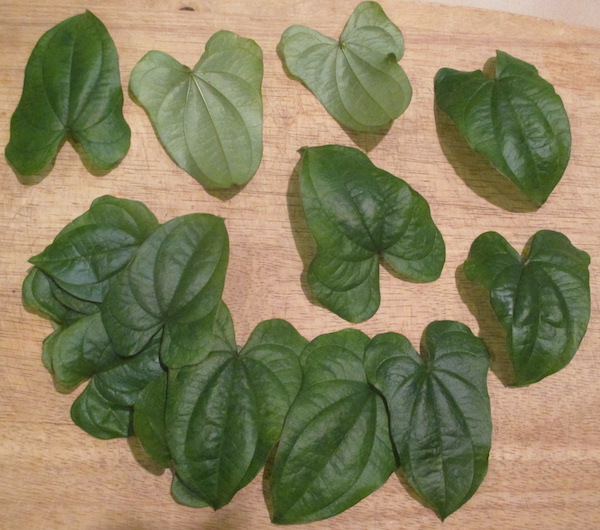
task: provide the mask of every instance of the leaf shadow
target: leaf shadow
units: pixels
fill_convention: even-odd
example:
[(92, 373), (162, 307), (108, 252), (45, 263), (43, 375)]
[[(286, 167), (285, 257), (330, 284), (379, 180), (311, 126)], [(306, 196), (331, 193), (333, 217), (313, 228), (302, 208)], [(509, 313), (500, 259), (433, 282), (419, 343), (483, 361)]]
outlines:
[(492, 204), (510, 212), (520, 213), (537, 211), (538, 207), (530, 200), (524, 194), (512, 181), (497, 171), (484, 156), (472, 149), (449, 116), (440, 110), (434, 102), (434, 110), (436, 129), (440, 146), (446, 158), (456, 173), (473, 192)]
[[(41, 170), (32, 175), (24, 175), (19, 172), (5, 155), (5, 160), (15, 175), (20, 184), (27, 186), (33, 186), (42, 182), (52, 171), (55, 165), (55, 157)], [(63, 146), (66, 141), (65, 137), (62, 141), (57, 149), (57, 154)]]
[(279, 443), (278, 441), (267, 456), (263, 470), (262, 481), (262, 492), (264, 501), (271, 520), (273, 517), (274, 509), (272, 496), (271, 493), (271, 481), (274, 463)]
[(303, 292), (311, 304), (320, 307), (324, 307), (315, 297), (310, 288), (308, 281), (308, 270), (313, 258), (316, 254), (316, 243), (311, 234), (303, 212), (300, 189), (300, 167), (301, 161), (299, 160), (294, 167), (291, 174), (286, 194), (288, 211), (293, 236), (295, 244), (303, 264), (303, 270), (300, 277), (300, 281)]
[(356, 145), (367, 153), (374, 149), (384, 138), (393, 124), (393, 120), (390, 124), (377, 131), (369, 132), (362, 132), (354, 130), (338, 122), (339, 124), (345, 132)]
[(512, 386), (514, 382), (514, 372), (506, 346), (505, 333), (491, 306), (488, 293), (480, 284), (468, 280), (464, 272), (464, 265), (460, 265), (456, 270), (455, 278), (457, 289), (462, 300), (477, 320), (479, 327), (479, 337), (486, 345), (490, 354), (490, 368), (502, 383), (506, 386)]
[(165, 468), (164, 468), (152, 460), (145, 452), (138, 438), (134, 435), (127, 438), (127, 443), (136, 462), (144, 469), (153, 475), (160, 476), (165, 472)]
[(111, 167), (107, 169), (101, 169), (93, 164), (90, 158), (81, 145), (81, 144), (69, 135), (68, 135), (66, 139), (71, 145), (75, 152), (78, 154), (81, 161), (87, 172), (96, 177), (101, 177), (105, 176), (118, 166), (120, 162)]
[[(401, 485), (410, 497), (429, 510), (435, 511), (431, 505), (418, 493), (410, 483), (401, 467), (398, 467), (394, 473), (397, 479)], [(440, 517), (439, 516), (436, 512), (436, 516)]]

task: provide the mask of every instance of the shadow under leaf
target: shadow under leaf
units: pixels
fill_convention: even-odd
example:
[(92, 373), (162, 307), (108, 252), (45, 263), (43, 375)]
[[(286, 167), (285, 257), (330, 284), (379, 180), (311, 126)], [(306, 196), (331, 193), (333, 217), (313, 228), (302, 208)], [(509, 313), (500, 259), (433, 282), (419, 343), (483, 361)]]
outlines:
[(490, 368), (502, 383), (506, 386), (512, 386), (514, 382), (514, 372), (506, 346), (506, 335), (491, 306), (488, 293), (483, 287), (467, 278), (464, 272), (464, 266), (462, 265), (457, 268), (455, 276), (457, 289), (461, 298), (478, 321), (479, 329), (479, 337), (486, 345), (490, 354)]
[(393, 121), (391, 123), (378, 131), (370, 132), (362, 132), (351, 129), (341, 124), (340, 125), (345, 132), (356, 145), (367, 153), (375, 148), (383, 139), (391, 128)]
[(164, 473), (165, 469), (148, 457), (141, 444), (137, 436), (128, 436), (127, 441), (128, 445), (134, 458), (139, 465), (147, 471), (156, 476), (160, 476)]
[(474, 193), (496, 206), (511, 212), (532, 212), (538, 209), (511, 180), (505, 177), (494, 168), (485, 157), (471, 148), (452, 120), (434, 104), (434, 109), (436, 128), (440, 145), (444, 154), (456, 173)]
[(308, 269), (313, 258), (316, 254), (316, 244), (309, 230), (303, 211), (300, 190), (300, 167), (301, 161), (298, 161), (291, 174), (286, 195), (287, 199), (288, 212), (294, 240), (297, 249), (303, 263), (303, 269), (300, 279), (302, 290), (309, 301), (314, 305), (320, 307), (324, 307), (316, 298), (312, 292), (308, 283)]

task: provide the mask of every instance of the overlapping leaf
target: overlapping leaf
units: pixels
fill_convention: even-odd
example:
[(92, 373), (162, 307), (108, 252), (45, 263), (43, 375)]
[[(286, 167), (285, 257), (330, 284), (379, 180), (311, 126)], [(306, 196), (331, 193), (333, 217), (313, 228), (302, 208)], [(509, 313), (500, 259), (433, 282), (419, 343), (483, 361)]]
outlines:
[(139, 246), (158, 226), (157, 218), (140, 202), (107, 196), (103, 196), (94, 200), (86, 212), (68, 224), (42, 253), (28, 260), (48, 275), (60, 287), (74, 297), (94, 302), (102, 302), (110, 280), (129, 263)]
[(412, 95), (412, 88), (406, 75), (398, 63), (404, 52), (404, 43), (402, 33), (389, 19), (377, 2), (363, 2), (357, 6), (348, 21), (338, 41), (326, 36), (308, 27), (296, 25), (290, 27), (283, 33), (278, 49), (289, 72), (304, 83), (317, 97), (332, 117), (344, 126), (357, 131), (376, 131), (388, 126), (406, 110)]
[(319, 336), (302, 353), (304, 378), (302, 387), (287, 416), (276, 455), (271, 480), (274, 522), (287, 524), (314, 521), (333, 516), (352, 506), (382, 485), (396, 467), (388, 427), (388, 420), (383, 398), (368, 385), (363, 368), (364, 351), (370, 339), (358, 330), (345, 330), (340, 332)]
[(483, 233), (473, 243), (464, 268), (468, 278), (481, 284), (489, 291), (491, 304), (506, 333), (506, 345), (514, 371), (514, 385), (525, 385), (533, 383), (560, 370), (570, 362), (586, 332), (590, 314), (589, 255), (573, 246), (567, 237), (557, 232), (549, 231), (539, 231), (533, 236), (530, 246), (522, 258), (499, 233), (491, 232)]
[(12, 117), (10, 141), (6, 148), (6, 157), (20, 175), (29, 176), (41, 173), (53, 160), (67, 135), (79, 143), (94, 166), (102, 170), (108, 170), (118, 164), (128, 151), (130, 142), (130, 130), (122, 115), (123, 96), (120, 81), (117, 51), (109, 34), (102, 22), (90, 12), (87, 11), (62, 22), (44, 34), (35, 47), (27, 63), (22, 97)]
[(435, 77), (435, 93), (436, 105), (454, 121), (472, 148), (485, 156), (496, 169), (520, 188), (538, 207), (544, 203), (563, 175), (570, 157), (571, 139), (569, 120), (560, 97), (555, 91), (552, 85), (541, 77), (534, 66), (498, 50), (496, 57), (493, 78), (481, 71), (463, 72), (445, 68), (440, 70)]
[(424, 342), (426, 357), (422, 358), (404, 336), (394, 333), (388, 333), (376, 336), (368, 346), (365, 361), (367, 380), (384, 395), (389, 413), (391, 434), (400, 459), (401, 466), (410, 484), (436, 512), (442, 520), (456, 510), (474, 494), (486, 474), (492, 434), (490, 406), (487, 388), (487, 376), (489, 359), (486, 347), (466, 326), (457, 322), (442, 321), (430, 324), (425, 331)]
[(262, 51), (255, 42), (227, 31), (219, 31), (208, 40), (204, 54), (192, 70), (163, 52), (151, 51), (142, 58), (132, 72), (130, 84), (131, 90), (146, 110), (165, 149), (177, 164), (207, 188), (226, 188), (247, 183), (258, 169), (262, 155), (262, 102), (261, 87), (263, 72)]
[[(102, 319), (115, 348), (122, 356), (136, 355), (163, 327), (168, 334), (170, 326), (198, 325), (211, 330), (222, 295), (228, 259), (228, 238), (223, 219), (207, 214), (190, 214), (172, 220), (162, 225), (139, 248), (130, 264), (118, 277), (108, 291), (101, 308)], [(209, 351), (197, 351), (198, 361)], [(206, 325), (205, 319), (211, 320), (211, 325)]]
[(180, 484), (175, 487), (179, 494), (182, 485), (197, 497), (216, 509), (228, 503), (236, 492), (252, 480), (264, 464), (268, 453), (278, 439), (285, 416), (301, 384), (302, 372), (298, 355), (307, 343), (290, 324), (281, 320), (271, 320), (259, 324), (240, 353), (236, 351), (214, 351), (201, 363), (170, 372), (166, 410), (166, 440)]
[(357, 149), (333, 145), (304, 149), (300, 169), (300, 180), (302, 203), (309, 228), (317, 244), (317, 253), (309, 268), (308, 279), (311, 290), (321, 303), (344, 319), (353, 322), (363, 321), (371, 317), (379, 307), (379, 254), (387, 261), (393, 269), (406, 279), (419, 282), (433, 281), (439, 277), (445, 260), (445, 247), (441, 234), (432, 220), (427, 201), (403, 181), (374, 166), (366, 155)]

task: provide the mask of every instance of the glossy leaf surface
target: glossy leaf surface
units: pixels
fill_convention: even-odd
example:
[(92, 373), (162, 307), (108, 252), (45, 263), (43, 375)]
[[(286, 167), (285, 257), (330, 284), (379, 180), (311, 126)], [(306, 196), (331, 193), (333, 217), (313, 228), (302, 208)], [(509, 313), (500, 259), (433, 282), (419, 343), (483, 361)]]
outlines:
[(212, 353), (201, 363), (172, 372), (169, 381), (167, 404), (167, 441), (179, 479), (200, 498), (216, 509), (228, 503), (236, 492), (252, 480), (264, 464), (268, 453), (278, 439), (285, 416), (301, 384), (302, 376), (299, 354), (307, 343), (290, 324), (281, 320), (270, 320), (258, 325), (239, 355), (236, 351), (217, 351)]
[(207, 214), (190, 214), (169, 221), (156, 230), (140, 247), (129, 265), (110, 288), (101, 307), (102, 317), (107, 331), (120, 355), (133, 355), (140, 351), (158, 331), (165, 327), (197, 323), (211, 314), (220, 302), (228, 260), (228, 238), (223, 219)]
[(247, 183), (258, 169), (262, 155), (262, 101), (261, 88), (263, 72), (262, 50), (254, 41), (240, 37), (228, 31), (219, 31), (208, 40), (204, 54), (192, 70), (163, 52), (151, 51), (142, 58), (132, 72), (130, 86), (133, 93), (148, 113), (163, 146), (177, 164), (207, 188), (226, 188)]
[(350, 322), (361, 322), (373, 316), (380, 304), (379, 281), (379, 256), (386, 260), (397, 273), (406, 279), (418, 282), (428, 282), (439, 278), (445, 259), (445, 247), (441, 234), (432, 220), (427, 201), (402, 180), (374, 166), (366, 155), (354, 148), (332, 145), (304, 149), (300, 169), (300, 181), (302, 204), (309, 228), (317, 244), (317, 254), (309, 266), (308, 279), (311, 290), (319, 301), (332, 311)]
[(424, 348), (426, 357), (422, 358), (404, 336), (394, 333), (381, 334), (373, 338), (367, 349), (365, 365), (368, 380), (385, 397), (390, 418), (391, 435), (400, 459), (401, 466), (410, 484), (442, 520), (463, 505), (476, 491), (486, 474), (491, 443), (492, 426), (487, 384), (489, 357), (485, 345), (465, 326), (457, 322), (441, 321), (430, 324), (425, 331)]
[(412, 95), (412, 88), (405, 73), (398, 63), (404, 52), (404, 43), (402, 33), (389, 19), (377, 2), (363, 2), (357, 6), (348, 21), (338, 41), (307, 27), (297, 25), (289, 27), (282, 35), (278, 50), (290, 74), (303, 82), (317, 97), (332, 117), (344, 126), (357, 131), (374, 131), (386, 128), (406, 110)]
[(90, 435), (100, 439), (109, 439), (129, 436), (131, 433), (132, 411), (131, 407), (112, 403), (101, 394), (96, 387), (93, 378), (85, 389), (74, 402), (71, 408), (71, 418), (74, 423)]
[(522, 258), (499, 233), (491, 232), (483, 233), (473, 242), (464, 270), (468, 278), (481, 284), (490, 294), (491, 305), (506, 333), (507, 351), (513, 366), (515, 378), (514, 384), (518, 386), (534, 383), (560, 370), (570, 362), (586, 332), (590, 314), (589, 255), (573, 246), (567, 237), (557, 232), (549, 231), (538, 231), (533, 237)]
[(369, 340), (367, 336), (357, 330), (346, 330), (318, 337), (302, 352), (304, 378), (301, 389), (287, 416), (276, 455), (271, 480), (271, 490), (273, 502), (273, 522), (285, 524), (310, 522), (333, 516), (352, 506), (378, 488), (384, 483), (396, 467), (388, 426), (388, 418), (383, 400), (367, 383), (363, 366), (363, 356)]
[(63, 303), (55, 295), (55, 290), (51, 279), (39, 269), (34, 266), (28, 273), (22, 285), (22, 302), (24, 307), (29, 311), (49, 319), (59, 325), (70, 325), (86, 315), (74, 310)]
[(33, 257), (29, 261), (49, 275), (61, 288), (77, 298), (101, 303), (108, 288), (109, 280), (129, 263), (139, 246), (158, 226), (158, 222), (153, 214), (140, 202), (107, 196), (103, 196), (94, 200), (88, 210), (66, 226), (43, 252)]
[(22, 96), (11, 120), (10, 141), (6, 148), (6, 157), (18, 173), (24, 176), (38, 175), (50, 165), (67, 136), (72, 137), (81, 147), (93, 165), (100, 170), (108, 170), (118, 164), (128, 151), (130, 142), (130, 130), (122, 115), (123, 96), (120, 80), (117, 50), (103, 22), (87, 11), (62, 22), (44, 34), (36, 45), (27, 63)]
[(539, 206), (544, 203), (563, 175), (570, 157), (571, 139), (569, 120), (562, 101), (551, 84), (541, 77), (534, 66), (498, 50), (495, 61), (495, 69), (492, 76), (486, 75), (483, 71), (463, 72), (446, 68), (440, 70), (435, 77), (435, 104), (454, 121), (472, 148), (486, 157), (497, 170), (520, 188), (529, 199)]
[(167, 390), (167, 371), (153, 380), (142, 390), (134, 404), (133, 425), (134, 431), (147, 455), (156, 463), (166, 468), (170, 466), (171, 459), (166, 440), (166, 425), (165, 421)]

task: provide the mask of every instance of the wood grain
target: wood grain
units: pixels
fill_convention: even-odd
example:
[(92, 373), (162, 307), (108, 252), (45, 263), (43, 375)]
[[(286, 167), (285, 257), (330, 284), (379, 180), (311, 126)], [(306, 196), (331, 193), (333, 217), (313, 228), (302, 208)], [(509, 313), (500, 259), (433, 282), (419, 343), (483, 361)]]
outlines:
[[(36, 186), (21, 185), (4, 159), (0, 163), (0, 308), (0, 507), (2, 528), (162, 529), (167, 528), (238, 529), (270, 527), (260, 476), (221, 511), (184, 509), (169, 497), (169, 473), (157, 477), (133, 440), (96, 441), (70, 423), (69, 408), (76, 395), (58, 395), (40, 361), (41, 344), (51, 325), (21, 308), (19, 288), (28, 268), (27, 259), (44, 248), (67, 222), (83, 212), (94, 198), (107, 193), (146, 202), (162, 222), (189, 212), (209, 212), (225, 217), (231, 240), (231, 257), (224, 298), (232, 312), (240, 344), (259, 321), (273, 317), (286, 318), (308, 338), (347, 327), (345, 322), (316, 304), (306, 295), (305, 270), (314, 247), (301, 214), (295, 170), (300, 146), (336, 143), (366, 148), (375, 164), (401, 177), (428, 199), (449, 251), (441, 279), (425, 286), (403, 282), (381, 270), (382, 307), (372, 319), (357, 327), (369, 334), (397, 330), (417, 344), (426, 325), (436, 319), (459, 319), (485, 338), (498, 356), (503, 346), (487, 304), (460, 271), (474, 237), (487, 230), (498, 230), (519, 250), (537, 229), (558, 229), (592, 256), (592, 320), (579, 352), (564, 371), (526, 389), (508, 389), (492, 371), (489, 378), (495, 430), (488, 475), (475, 497), (443, 524), (447, 528), (600, 528), (600, 362), (599, 287), (600, 239), (597, 219), (600, 203), (600, 31), (489, 11), (385, 0), (382, 7), (404, 32), (407, 51), (402, 63), (414, 87), (413, 102), (386, 135), (347, 135), (303, 86), (285, 76), (275, 49), (281, 33), (291, 24), (306, 24), (334, 37), (339, 34), (352, 8), (347, 3), (330, 0), (229, 1), (195, 0), (64, 1), (4, 0), (0, 6), (0, 146), (8, 143), (9, 121), (20, 97), (26, 60), (41, 34), (59, 21), (89, 8), (107, 25), (119, 52), (123, 84), (126, 88), (132, 68), (148, 49), (161, 49), (189, 66), (196, 63), (210, 34), (225, 28), (256, 40), (264, 50), (264, 157), (258, 173), (241, 192), (210, 195), (165, 155), (143, 110), (126, 97), (124, 113), (133, 131), (131, 150), (121, 165), (105, 176), (90, 175), (69, 143), (63, 147), (50, 174)], [(434, 116), (433, 77), (439, 68), (477, 69), (499, 48), (536, 65), (562, 96), (571, 120), (573, 140), (572, 160), (560, 184), (542, 209), (533, 212), (519, 197), (501, 184), (481, 159), (469, 153), (446, 119)], [(347, 512), (312, 528), (441, 528), (433, 513), (413, 499), (394, 475), (385, 486)], [(495, 363), (496, 372), (502, 376), (502, 362)]]

